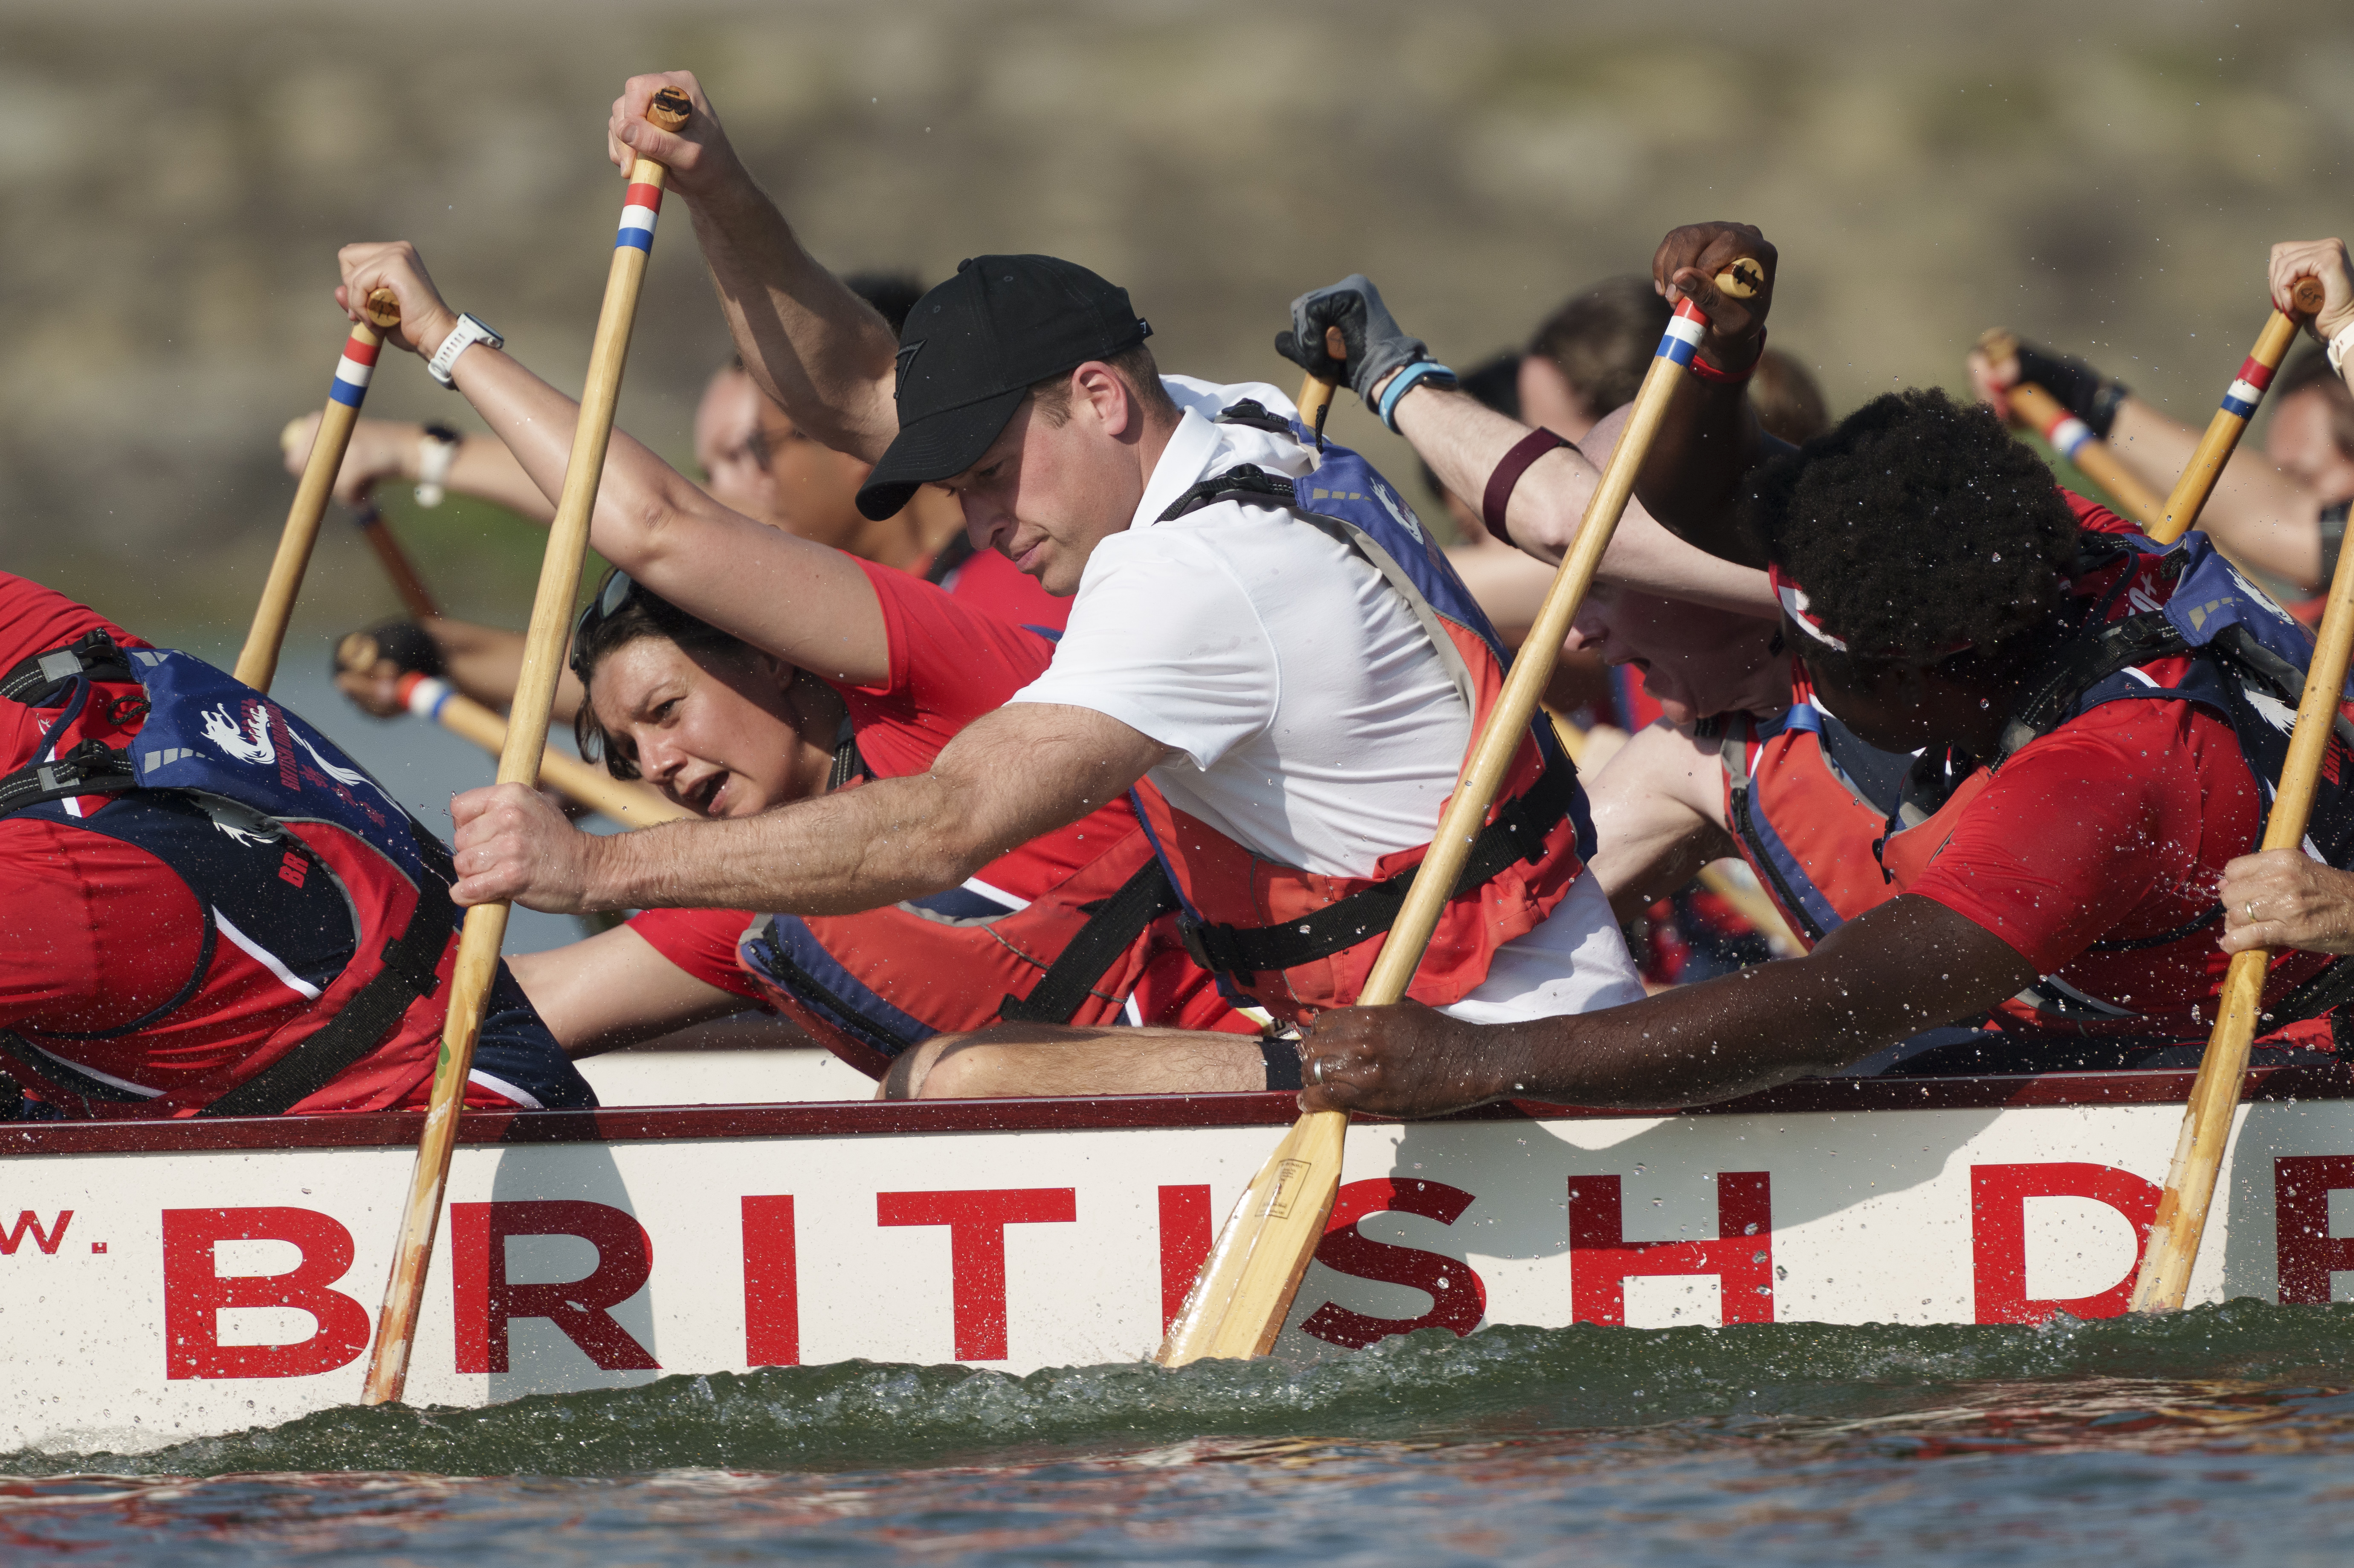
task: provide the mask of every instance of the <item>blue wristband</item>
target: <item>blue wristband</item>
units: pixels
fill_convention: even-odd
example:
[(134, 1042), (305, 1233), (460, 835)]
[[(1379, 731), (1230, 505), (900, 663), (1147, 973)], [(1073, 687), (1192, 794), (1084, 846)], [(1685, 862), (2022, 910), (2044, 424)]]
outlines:
[(1444, 377), (1444, 385), (1449, 387), (1457, 384), (1457, 376), (1450, 368), (1434, 360), (1424, 360), (1409, 365), (1394, 376), (1381, 395), (1377, 413), (1383, 423), (1394, 433), (1398, 431), (1394, 417), (1395, 408), (1406, 391), (1426, 377), (1435, 376)]

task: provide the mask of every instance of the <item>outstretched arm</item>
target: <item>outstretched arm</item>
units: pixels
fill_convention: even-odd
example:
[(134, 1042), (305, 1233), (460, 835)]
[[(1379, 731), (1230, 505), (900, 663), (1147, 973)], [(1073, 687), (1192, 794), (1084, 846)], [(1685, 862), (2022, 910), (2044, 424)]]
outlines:
[[(691, 72), (663, 72), (631, 78), (612, 107), (608, 153), (625, 172), (638, 155), (653, 159), (670, 169), (670, 188), (688, 203), (698, 238), (738, 352), (751, 376), (790, 416), (797, 427), (828, 447), (875, 462), (896, 431), (895, 370), (897, 345), (882, 316), (807, 254), (782, 214), (738, 161), (716, 110)], [(692, 99), (695, 114), (681, 133), (661, 131), (644, 119), (649, 101), (663, 87), (677, 87)]]
[[(600, 553), (665, 599), (754, 645), (829, 679), (874, 685), (889, 677), (887, 632), (872, 588), (858, 565), (840, 552), (755, 522), (726, 508), (623, 431), (613, 431), (598, 496), (590, 540)], [(560, 495), (578, 418), (578, 405), (502, 352), (479, 344), (456, 361), (455, 383), (548, 497)], [(404, 318), (394, 340), (423, 355), (432, 353), (456, 323), (411, 246), (396, 242), (350, 245), (340, 255), (345, 281), (338, 300), (363, 299), (376, 287), (390, 287), (400, 298)]]
[[(378, 484), (390, 481), (416, 482), (421, 478), (425, 426), (416, 423), (363, 418), (355, 422), (333, 493), (340, 503), (355, 506), (366, 501)], [(508, 450), (498, 441), (461, 436), (441, 484), (451, 493), (488, 501), (543, 524), (552, 521), (555, 508)], [(323, 416), (314, 412), (291, 423), (281, 438), (287, 471), (302, 474)]]
[(558, 948), (508, 956), (508, 966), (558, 1043), (571, 1057), (582, 1057), (653, 1039), (686, 1026), (743, 1010), (745, 1000), (681, 970), (625, 925)]
[[(1630, 503), (1612, 537), (1600, 567), (1601, 580), (1649, 593), (1769, 618), (1780, 613), (1762, 572), (1712, 556), (1670, 533), (1637, 503)], [(1610, 452), (1624, 427), (1628, 410), (1622, 408), (1598, 422), (1581, 443), (1543, 456), (1523, 473), (1507, 503), (1506, 521), (1513, 544), (1540, 560), (1557, 565), (1574, 541)], [(1448, 490), (1458, 495), (1482, 496), (1490, 476), (1530, 429), (1458, 391), (1417, 388), (1399, 402), (1395, 414), (1399, 428)]]
[(1323, 1064), (1321, 1081), (1303, 1092), (1302, 1107), (1419, 1118), (1515, 1097), (1573, 1106), (1648, 1107), (1707, 1103), (1772, 1086), (1802, 1075), (1829, 1072), (1926, 1029), (1983, 1012), (2034, 980), (2033, 968), (1999, 938), (1930, 899), (1905, 895), (1842, 926), (1807, 957), (1767, 964), (1599, 1012), (1488, 1026), (1468, 1024), (1417, 1004), (1335, 1011), (1317, 1019), (1302, 1054)]
[(799, 914), (849, 914), (954, 887), (991, 860), (1044, 833), (1075, 821), (1125, 791), (1168, 754), (1166, 747), (1126, 725), (1088, 709), (1023, 702), (997, 710), (972, 723), (945, 747), (928, 774), (876, 781), (745, 819), (677, 823), (606, 838), (576, 832), (535, 792), (509, 784), (462, 793), (452, 802), (461, 905), (511, 898), (530, 907), (558, 912), (663, 906), (748, 908)]

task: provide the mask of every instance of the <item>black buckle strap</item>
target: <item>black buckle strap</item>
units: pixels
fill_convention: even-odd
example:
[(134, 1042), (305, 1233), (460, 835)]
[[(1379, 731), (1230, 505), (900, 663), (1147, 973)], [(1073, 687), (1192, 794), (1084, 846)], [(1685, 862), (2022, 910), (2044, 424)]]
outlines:
[(1159, 517), (1158, 522), (1172, 522), (1204, 506), (1229, 500), (1288, 508), (1296, 502), (1296, 490), (1291, 479), (1268, 472), (1253, 463), (1242, 463), (1201, 481), (1190, 488)]
[[(1201, 968), (1250, 983), (1258, 972), (1288, 969), (1343, 950), (1391, 927), (1421, 866), (1417, 865), (1383, 882), (1355, 892), (1303, 917), (1277, 926), (1244, 927), (1179, 916), (1179, 933), (1189, 955)], [(1577, 774), (1565, 758), (1552, 760), (1534, 788), (1507, 802), (1477, 839), (1448, 897), (1458, 898), (1480, 886), (1515, 862), (1540, 860), (1547, 835), (1568, 813), (1575, 798)]]
[(109, 748), (95, 739), (86, 739), (61, 757), (49, 762), (29, 764), (0, 778), (0, 818), (42, 803), (85, 795), (121, 793), (135, 788), (135, 777), (129, 752)]
[(1067, 1024), (1106, 971), (1155, 918), (1180, 908), (1179, 900), (1157, 856), (1140, 868), (1118, 891), (1090, 907), (1088, 919), (1024, 998), (1005, 995), (999, 1010), (1002, 1020)]
[(1292, 422), (1275, 414), (1257, 399), (1245, 399), (1224, 408), (1215, 418), (1214, 423), (1251, 427), (1275, 434), (1288, 435), (1292, 433)]
[(382, 969), (326, 1024), (266, 1068), (210, 1102), (196, 1114), (206, 1117), (281, 1115), (324, 1086), (378, 1047), (417, 1000), (432, 996), (439, 988), (438, 968), (454, 925), (455, 910), (445, 885), (429, 874), (419, 882), (419, 895), (405, 928), (382, 949)]
[(137, 679), (126, 658), (105, 630), (94, 630), (69, 645), (27, 657), (0, 676), (0, 697), (34, 707), (55, 706), (73, 682), (85, 676), (93, 682), (133, 683)]

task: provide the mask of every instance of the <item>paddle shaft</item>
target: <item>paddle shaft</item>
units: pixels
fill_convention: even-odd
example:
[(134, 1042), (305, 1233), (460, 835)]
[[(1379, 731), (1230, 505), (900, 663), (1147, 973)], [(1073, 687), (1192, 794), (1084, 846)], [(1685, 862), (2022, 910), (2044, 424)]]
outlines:
[[(2131, 1303), (2134, 1311), (2171, 1311), (2183, 1306), (2261, 1017), (2264, 989), (2274, 950), (2257, 948), (2233, 955), (2219, 1000), (2219, 1014), (2190, 1096), (2164, 1192), (2156, 1214)], [(2318, 776), (2332, 734), (2354, 641), (2354, 554), (2348, 551), (2338, 562), (2261, 850), (2297, 850), (2304, 841)]]
[[(537, 777), (571, 800), (630, 828), (685, 819), (691, 814), (644, 786), (616, 778), (599, 768), (551, 747), (543, 751)], [(401, 698), (412, 713), (435, 720), (445, 728), (494, 755), (504, 757), (509, 727), (504, 716), (432, 677), (411, 673), (400, 681)]]
[[(1632, 493), (1638, 474), (1668, 409), (1705, 321), (1687, 302), (1654, 358), (1566, 556), (1476, 738), (1438, 827), (1357, 1001), (1360, 1006), (1391, 1005), (1403, 998), (1502, 782), (1522, 743), (1575, 616)], [(1347, 1122), (1345, 1111), (1314, 1111), (1301, 1117), (1237, 1203), (1156, 1359), (1172, 1367), (1211, 1357), (1257, 1357), (1272, 1349), (1323, 1231), (1337, 1190)], [(1744, 299), (1755, 288), (1728, 268), (1717, 286)]]
[[(526, 634), (525, 659), (498, 770), (499, 782), (535, 786), (641, 286), (650, 249), (653, 212), (667, 174), (661, 165), (642, 158), (635, 162), (592, 349), (572, 448)], [(414, 1171), (362, 1401), (375, 1405), (401, 1398), (471, 1063), (489, 991), (496, 977), (510, 906), (503, 901), (472, 906), (466, 914), (451, 980), (445, 1029)], [(685, 123), (684, 96), (664, 89), (678, 107), (656, 123), (673, 131)]]
[(365, 302), (364, 313), (369, 319), (352, 325), (340, 357), (314, 442), (290, 510), (254, 620), (233, 671), (236, 679), (258, 691), (270, 690), (288, 625), (332, 491), (370, 379), (384, 331), (398, 323), (398, 299), (389, 291), (378, 290)]
[(2147, 532), (2161, 544), (2172, 544), (2196, 522), (2303, 320), (2320, 308), (2325, 292), (2318, 278), (2305, 278), (2296, 283), (2292, 296), (2299, 315), (2272, 311), (2256, 342), (2168, 496), (2158, 522)]
[(410, 559), (373, 501), (366, 502), (354, 514), (354, 520), (377, 557), (386, 575), (408, 614), (418, 620), (438, 618), (440, 611)]
[(2015, 415), (2110, 495), (2131, 519), (2147, 528), (2157, 525), (2164, 512), (2165, 501), (2130, 471), (2112, 449), (2046, 390), (2032, 383), (2021, 382), (2011, 387), (2007, 394)]

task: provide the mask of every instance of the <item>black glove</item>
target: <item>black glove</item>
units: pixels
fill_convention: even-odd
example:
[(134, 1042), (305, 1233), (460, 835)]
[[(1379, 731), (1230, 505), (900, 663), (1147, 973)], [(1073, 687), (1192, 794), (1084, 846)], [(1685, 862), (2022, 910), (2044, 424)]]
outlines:
[(2107, 439), (2117, 412), (2130, 390), (2122, 383), (2106, 377), (2083, 360), (2055, 354), (2022, 340), (2018, 346), (2019, 379), (2041, 386), (2102, 439)]
[[(1370, 402), (1370, 389), (1401, 366), (1433, 358), (1423, 340), (1406, 334), (1392, 316), (1374, 286), (1363, 274), (1352, 274), (1339, 283), (1301, 295), (1291, 303), (1292, 328), (1277, 335), (1276, 351), (1317, 378), (1347, 385)], [(1348, 354), (1344, 364), (1326, 354), (1326, 328), (1339, 326)]]
[(446, 673), (439, 647), (419, 625), (409, 620), (393, 620), (346, 636), (339, 641), (334, 660), (338, 672), (365, 673), (379, 659), (391, 661), (402, 673), (418, 673), (438, 678)]

